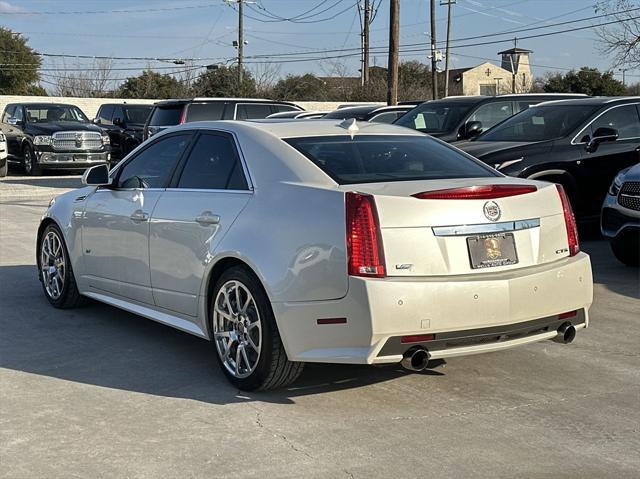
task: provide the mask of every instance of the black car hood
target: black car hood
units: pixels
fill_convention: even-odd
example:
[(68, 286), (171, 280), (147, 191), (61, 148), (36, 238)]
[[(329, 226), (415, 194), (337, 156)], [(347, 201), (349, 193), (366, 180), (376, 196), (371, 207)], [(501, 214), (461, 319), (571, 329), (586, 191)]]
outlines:
[(543, 146), (543, 144), (549, 142), (517, 142), (495, 141), (462, 141), (453, 143), (454, 146), (477, 158), (481, 159), (486, 156), (515, 149), (521, 149), (533, 146)]
[(80, 122), (68, 122), (62, 121), (60, 122), (34, 123), (28, 123), (25, 128), (26, 132), (36, 135), (40, 134), (45, 135), (50, 135), (56, 132), (65, 131), (91, 131), (101, 133), (104, 131), (94, 124), (87, 122), (86, 123)]

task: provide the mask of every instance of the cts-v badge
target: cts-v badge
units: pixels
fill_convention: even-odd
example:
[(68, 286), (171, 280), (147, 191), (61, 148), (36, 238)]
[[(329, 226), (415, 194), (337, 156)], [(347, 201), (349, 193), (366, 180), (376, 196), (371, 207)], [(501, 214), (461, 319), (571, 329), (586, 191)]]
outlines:
[(494, 222), (501, 218), (501, 210), (497, 203), (493, 201), (489, 201), (484, 204), (483, 209), (484, 214), (487, 219)]

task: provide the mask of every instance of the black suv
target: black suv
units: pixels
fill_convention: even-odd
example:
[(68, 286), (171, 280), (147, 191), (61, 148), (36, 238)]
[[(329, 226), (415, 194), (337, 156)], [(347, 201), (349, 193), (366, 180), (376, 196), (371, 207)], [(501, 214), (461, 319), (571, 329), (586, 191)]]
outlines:
[(572, 98), (585, 98), (583, 94), (509, 94), (497, 96), (471, 96), (451, 97), (422, 103), (399, 118), (394, 123), (398, 125), (418, 130), (445, 141), (450, 142), (472, 138), (489, 129), (500, 122), (529, 107), (544, 101)]
[(565, 187), (577, 216), (587, 219), (598, 214), (609, 186), (619, 171), (638, 162), (640, 147), (640, 98), (618, 97), (599, 97), (582, 99), (553, 101), (537, 105), (515, 115), (471, 141), (455, 143), (455, 146), (489, 164), (508, 175), (560, 183)]
[(152, 104), (105, 104), (101, 105), (94, 121), (109, 134), (111, 145), (111, 161), (116, 162), (123, 158), (143, 141), (143, 128), (153, 108)]
[(1, 123), (1, 129), (7, 138), (9, 163), (22, 164), (27, 174), (34, 175), (40, 174), (43, 169), (53, 168), (68, 169), (82, 169), (102, 163), (110, 163), (110, 139), (105, 131), (90, 122), (82, 111), (76, 106), (68, 104), (37, 103), (6, 104)]
[(290, 111), (304, 111), (294, 103), (257, 99), (233, 98), (194, 98), (162, 101), (155, 104), (152, 112), (145, 126), (144, 135), (144, 140), (166, 128), (184, 123), (198, 121), (263, 119), (275, 113)]

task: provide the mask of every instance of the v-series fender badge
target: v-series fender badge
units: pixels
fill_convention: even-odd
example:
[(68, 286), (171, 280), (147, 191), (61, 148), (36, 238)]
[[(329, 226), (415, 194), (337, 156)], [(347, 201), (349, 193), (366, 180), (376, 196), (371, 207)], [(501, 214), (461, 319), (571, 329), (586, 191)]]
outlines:
[(565, 253), (569, 251), (568, 248), (561, 248), (563, 249), (559, 249), (554, 252), (557, 254), (561, 254)]

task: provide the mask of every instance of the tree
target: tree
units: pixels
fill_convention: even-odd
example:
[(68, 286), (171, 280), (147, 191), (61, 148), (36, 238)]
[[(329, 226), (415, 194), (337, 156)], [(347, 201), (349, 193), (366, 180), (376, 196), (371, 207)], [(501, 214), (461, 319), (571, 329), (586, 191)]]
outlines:
[(626, 89), (623, 83), (615, 79), (611, 71), (605, 72), (601, 72), (595, 68), (583, 67), (578, 71), (572, 70), (564, 74), (559, 73), (548, 75), (544, 87), (544, 91), (548, 93), (582, 93), (594, 96), (618, 96), (626, 94)]
[(39, 79), (38, 70), (41, 64), (41, 58), (27, 44), (27, 39), (19, 34), (0, 26), (0, 65), (0, 94), (19, 95), (24, 95), (33, 92)]
[(325, 83), (321, 80), (312, 74), (308, 73), (303, 75), (288, 75), (277, 82), (273, 89), (273, 93), (274, 97), (281, 100), (300, 101), (321, 101), (325, 98), (326, 92)]
[(170, 75), (157, 73), (150, 70), (144, 70), (142, 74), (136, 77), (130, 77), (118, 88), (117, 95), (122, 98), (148, 98), (152, 99), (159, 98), (178, 98), (186, 96), (188, 92), (182, 83), (177, 80)]
[(90, 65), (83, 68), (79, 63), (74, 66), (75, 72), (66, 71), (67, 65), (63, 62), (61, 70), (58, 74), (55, 81), (54, 93), (59, 96), (86, 97), (104, 97), (110, 95), (113, 89), (112, 71), (113, 69), (113, 61), (109, 59), (98, 59), (93, 61)]
[(640, 19), (637, 8), (639, 6), (637, 2), (632, 0), (599, 0), (595, 6), (595, 13), (605, 15), (608, 22), (617, 22), (596, 29), (602, 53), (608, 56), (613, 56), (613, 63), (614, 67), (624, 66), (632, 69), (640, 67)]
[(194, 95), (198, 96), (217, 97), (251, 97), (256, 95), (256, 84), (252, 74), (244, 69), (242, 85), (238, 86), (238, 73), (237, 66), (228, 67), (224, 66), (220, 66), (212, 70), (209, 70), (198, 78), (194, 83), (192, 88)]

